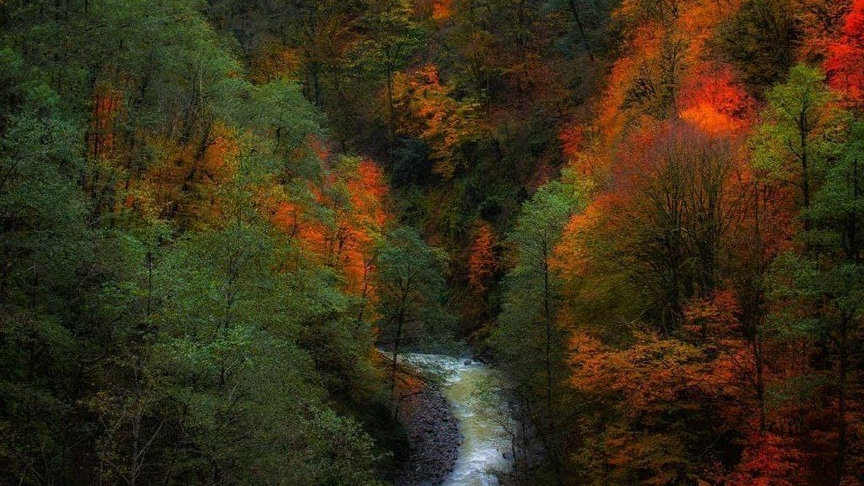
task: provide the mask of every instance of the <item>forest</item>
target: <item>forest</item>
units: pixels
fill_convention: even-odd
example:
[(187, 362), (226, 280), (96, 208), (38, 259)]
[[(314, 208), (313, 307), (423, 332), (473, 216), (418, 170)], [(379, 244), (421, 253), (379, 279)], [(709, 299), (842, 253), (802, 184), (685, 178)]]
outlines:
[[(864, 0), (0, 0), (0, 486), (431, 486), (404, 478), (416, 445), (400, 404), (419, 387), (442, 387), (399, 359), (408, 352), (472, 358), (502, 376), (511, 451), (503, 454), (512, 465), (491, 483), (448, 481), (449, 486), (864, 486)], [(464, 424), (452, 447), (470, 441)]]

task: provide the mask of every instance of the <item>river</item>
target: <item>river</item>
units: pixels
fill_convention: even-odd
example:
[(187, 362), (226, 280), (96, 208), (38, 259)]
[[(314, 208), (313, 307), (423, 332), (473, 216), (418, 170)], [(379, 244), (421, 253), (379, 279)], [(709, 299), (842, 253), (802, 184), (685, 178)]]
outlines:
[(473, 361), (466, 365), (466, 359), (439, 355), (417, 354), (406, 354), (401, 358), (428, 373), (441, 377), (443, 392), (449, 401), (463, 437), (454, 469), (442, 486), (494, 486), (498, 484), (496, 473), (509, 472), (512, 453), (510, 435), (506, 432), (513, 429), (513, 420), (501, 392), (501, 379), (497, 372), (484, 364)]

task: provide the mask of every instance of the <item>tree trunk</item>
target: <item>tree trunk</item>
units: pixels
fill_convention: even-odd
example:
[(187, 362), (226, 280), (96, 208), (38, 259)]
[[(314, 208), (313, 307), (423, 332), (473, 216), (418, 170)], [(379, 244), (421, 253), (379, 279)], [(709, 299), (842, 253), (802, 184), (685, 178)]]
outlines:
[(838, 374), (839, 387), (838, 396), (838, 446), (837, 469), (837, 482), (838, 486), (842, 483), (845, 473), (847, 449), (847, 419), (846, 415), (847, 407), (847, 386), (848, 364), (848, 323), (852, 317), (843, 316), (840, 332), (839, 347), (840, 358)]
[(396, 333), (394, 339), (394, 346), (392, 355), (391, 372), (391, 399), (393, 402), (393, 409), (394, 419), (398, 411), (399, 400), (396, 397), (396, 379), (398, 355), (400, 350), (405, 314), (405, 308), (410, 288), (403, 289), (398, 314), (396, 318)]
[(563, 472), (561, 460), (559, 453), (558, 429), (555, 423), (553, 409), (553, 391), (552, 358), (553, 324), (552, 313), (549, 256), (548, 242), (543, 241), (542, 245), (544, 290), (545, 351), (546, 392), (546, 403), (549, 425), (550, 440), (552, 449), (550, 454), (555, 471), (557, 485), (563, 485)]

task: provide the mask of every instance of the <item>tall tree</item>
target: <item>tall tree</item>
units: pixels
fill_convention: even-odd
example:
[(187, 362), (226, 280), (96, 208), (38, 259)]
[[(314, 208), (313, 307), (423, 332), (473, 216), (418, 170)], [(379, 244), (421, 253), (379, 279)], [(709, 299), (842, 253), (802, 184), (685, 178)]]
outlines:
[(562, 371), (559, 365), (564, 346), (562, 330), (556, 326), (555, 321), (560, 303), (559, 275), (553, 265), (554, 251), (565, 225), (582, 204), (582, 191), (575, 181), (552, 181), (541, 187), (533, 197), (523, 205), (516, 227), (506, 241), (512, 250), (515, 264), (504, 281), (507, 287), (503, 309), (492, 337), (494, 349), (515, 379), (521, 396), (531, 403), (540, 397), (540, 408), (533, 418), (544, 430), (543, 439), (553, 462), (557, 484), (563, 483), (563, 454), (558, 433), (558, 391)]
[(775, 265), (773, 296), (780, 302), (775, 315), (789, 326), (799, 328), (810, 334), (814, 340), (823, 342), (835, 355), (833, 383), (837, 394), (837, 455), (835, 473), (835, 484), (842, 484), (847, 477), (847, 458), (849, 445), (848, 412), (850, 389), (857, 389), (855, 360), (860, 351), (859, 335), (864, 315), (864, 265), (862, 259), (864, 248), (864, 150), (864, 126), (859, 121), (854, 126), (849, 140), (839, 161), (828, 170), (825, 183), (815, 194), (813, 204), (803, 215), (811, 220), (810, 230), (801, 235), (808, 243), (811, 251), (802, 255), (791, 253), (785, 255)]
[(74, 441), (91, 439), (78, 413), (88, 387), (80, 379), (89, 375), (88, 359), (95, 348), (93, 341), (101, 337), (87, 316), (88, 293), (95, 291), (96, 257), (94, 252), (99, 235), (88, 224), (89, 202), (76, 183), (85, 163), (81, 156), (82, 126), (64, 112), (61, 96), (42, 80), (43, 73), (29, 69), (18, 52), (3, 48), (0, 52), (5, 68), (1, 74), (3, 101), (8, 109), (0, 117), (0, 252), (3, 262), (0, 271), (0, 403), (0, 434), (5, 445), (0, 448), (0, 462), (7, 464), (0, 473), (0, 480), (25, 484), (71, 481), (69, 463), (78, 452)]
[(392, 349), (392, 357), (390, 377), (391, 395), (396, 399), (396, 381), (399, 355), (407, 344), (429, 343), (447, 335), (449, 319), (444, 307), (444, 266), (447, 258), (440, 249), (429, 247), (415, 230), (408, 228), (400, 228), (391, 232), (378, 250), (377, 263), (378, 270), (377, 281), (380, 319), (379, 324), (384, 342)]
[(373, 0), (360, 22), (370, 35), (360, 44), (358, 54), (362, 60), (361, 66), (371, 74), (384, 79), (385, 117), (389, 144), (393, 143), (398, 129), (395, 108), (394, 85), (394, 77), (422, 42), (423, 32), (414, 20), (411, 2), (404, 0)]
[(825, 164), (835, 156), (839, 147), (838, 130), (842, 129), (843, 113), (833, 104), (834, 96), (824, 84), (824, 76), (818, 68), (798, 65), (791, 70), (787, 82), (770, 89), (767, 95), (768, 106), (763, 115), (763, 122), (757, 129), (753, 139), (754, 163), (757, 168), (765, 169), (776, 181), (796, 187), (800, 192), (800, 203), (803, 208), (809, 208), (814, 190), (823, 175)]

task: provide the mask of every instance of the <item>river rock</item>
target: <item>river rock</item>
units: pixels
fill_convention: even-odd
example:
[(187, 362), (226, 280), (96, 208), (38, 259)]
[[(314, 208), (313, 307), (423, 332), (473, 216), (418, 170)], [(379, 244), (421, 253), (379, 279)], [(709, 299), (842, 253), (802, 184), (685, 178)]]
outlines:
[(441, 484), (453, 470), (460, 445), (458, 425), (446, 398), (441, 391), (427, 386), (421, 390), (411, 390), (404, 393), (405, 397), (399, 407), (399, 418), (407, 433), (410, 445), (407, 462), (395, 482), (395, 486), (435, 486)]

